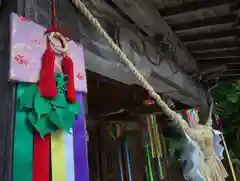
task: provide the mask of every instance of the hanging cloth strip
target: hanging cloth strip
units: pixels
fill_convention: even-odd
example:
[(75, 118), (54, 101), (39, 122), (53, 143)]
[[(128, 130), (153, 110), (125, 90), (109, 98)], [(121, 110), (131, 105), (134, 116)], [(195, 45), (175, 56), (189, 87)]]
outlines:
[(80, 113), (81, 111), (81, 114), (77, 116), (77, 117), (74, 123), (73, 130), (73, 136), (74, 154), (74, 159), (75, 181), (88, 181), (89, 179), (88, 168), (87, 149), (86, 135), (85, 120), (85, 112), (82, 93), (78, 92), (77, 91), (76, 99), (80, 102), (81, 108)]
[(65, 161), (64, 142), (64, 131), (62, 130), (57, 130), (56, 132), (51, 134), (51, 155), (52, 173), (52, 181), (67, 181), (66, 178), (66, 168)]
[(32, 181), (32, 171), (33, 157), (32, 159), (33, 151), (33, 130), (27, 119), (27, 113), (20, 109), (19, 97), (23, 94), (24, 90), (25, 84), (18, 84), (17, 89), (17, 98), (16, 111), (15, 122), (14, 139), (13, 160), (13, 181)]
[(126, 156), (127, 162), (128, 176), (129, 181), (133, 181), (132, 167), (132, 163), (131, 154), (129, 148), (129, 139), (127, 135), (125, 135), (124, 145), (125, 149)]
[(66, 170), (66, 176), (67, 180), (65, 181), (75, 181), (74, 168), (74, 159), (73, 142), (73, 135), (71, 130), (70, 134), (65, 132), (64, 135), (64, 148), (65, 154)]
[(35, 131), (34, 136), (34, 143), (33, 162), (33, 181), (49, 181), (50, 175), (50, 136), (49, 134), (44, 137), (44, 141), (41, 137), (37, 131)]

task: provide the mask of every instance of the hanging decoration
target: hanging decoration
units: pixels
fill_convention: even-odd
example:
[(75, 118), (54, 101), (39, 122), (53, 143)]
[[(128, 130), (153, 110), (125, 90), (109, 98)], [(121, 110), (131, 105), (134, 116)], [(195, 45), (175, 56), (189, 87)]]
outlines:
[(213, 181), (225, 181), (228, 175), (222, 163), (221, 164), (221, 159), (222, 155), (216, 153), (220, 153), (218, 151), (222, 149), (222, 146), (218, 143), (222, 140), (215, 138), (218, 138), (215, 130), (208, 126), (198, 124), (199, 120), (198, 113), (195, 109), (191, 109), (191, 110), (184, 111), (187, 115), (189, 126), (190, 127), (187, 131), (186, 135), (187, 141), (185, 145), (185, 149), (183, 155), (182, 153), (181, 161), (186, 163), (183, 169), (184, 176), (187, 180), (206, 181), (206, 180)]
[(199, 121), (198, 110), (194, 108), (195, 109), (189, 109), (185, 111), (186, 116), (187, 114), (187, 119), (190, 127), (192, 127), (197, 124), (198, 124)]
[[(18, 82), (16, 100), (16, 110), (14, 136), (13, 165), (13, 181), (17, 181), (21, 180), (28, 181), (88, 181), (88, 171), (87, 150), (85, 120), (84, 111), (85, 113), (84, 104), (82, 100), (82, 92), (87, 93), (86, 79), (83, 52), (83, 48), (72, 41), (68, 41), (59, 31), (56, 24), (56, 17), (55, 0), (53, 0), (53, 24), (51, 28), (46, 29), (38, 25), (31, 21), (12, 13), (11, 16), (11, 57), (9, 77), (10, 81)], [(22, 36), (27, 32), (29, 36)]]
[(133, 181), (133, 177), (132, 164), (131, 154), (129, 148), (129, 138), (125, 133), (124, 138), (124, 145), (126, 157), (127, 165), (128, 180), (131, 181)]
[(115, 139), (121, 138), (124, 134), (125, 130), (124, 125), (123, 123), (110, 123), (109, 127), (108, 130), (109, 128), (109, 133), (112, 138)]
[(73, 104), (68, 102), (65, 97), (65, 91), (66, 87), (65, 86), (67, 82), (64, 81), (65, 75), (61, 73), (57, 72), (55, 75), (56, 82), (57, 96), (51, 99), (48, 99), (41, 96), (41, 92), (37, 88), (37, 84), (29, 84), (24, 86), (24, 91), (19, 97), (19, 101), (21, 109), (25, 109), (27, 113), (27, 116), (30, 122), (33, 126), (39, 133), (43, 139), (46, 134), (54, 132), (58, 129), (64, 129), (67, 133), (72, 128), (73, 122), (75, 119), (75, 115), (80, 114), (80, 105), (78, 101)]
[(153, 181), (154, 180), (152, 164), (154, 161), (156, 164), (155, 163), (157, 174), (159, 179), (163, 179), (164, 178), (163, 171), (161, 163), (162, 153), (162, 149), (160, 136), (156, 119), (156, 116), (154, 115), (149, 115), (144, 118), (145, 124), (145, 128), (143, 128), (143, 132), (144, 138), (143, 136), (145, 150), (147, 162), (147, 177), (151, 180)]
[(120, 172), (120, 177), (121, 181), (124, 181), (124, 176), (123, 171), (124, 173), (122, 158), (121, 144), (122, 143), (118, 140), (116, 144), (117, 148), (115, 149), (117, 149), (118, 161)]
[(153, 100), (147, 99), (149, 100), (145, 100), (144, 99), (143, 104), (147, 106), (152, 105), (156, 104), (155, 103), (155, 101)]

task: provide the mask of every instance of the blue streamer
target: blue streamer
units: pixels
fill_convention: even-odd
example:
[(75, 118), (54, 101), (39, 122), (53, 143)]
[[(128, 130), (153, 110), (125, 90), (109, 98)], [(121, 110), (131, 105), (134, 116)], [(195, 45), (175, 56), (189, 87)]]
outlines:
[(126, 137), (125, 144), (125, 149), (127, 157), (128, 169), (129, 181), (133, 181), (132, 176), (132, 168), (131, 161), (131, 157), (128, 146), (128, 140)]
[(120, 175), (121, 181), (124, 181), (123, 172), (123, 166), (122, 159), (121, 150), (121, 146), (119, 141), (117, 141), (116, 145), (117, 143), (117, 150), (119, 165), (120, 171)]

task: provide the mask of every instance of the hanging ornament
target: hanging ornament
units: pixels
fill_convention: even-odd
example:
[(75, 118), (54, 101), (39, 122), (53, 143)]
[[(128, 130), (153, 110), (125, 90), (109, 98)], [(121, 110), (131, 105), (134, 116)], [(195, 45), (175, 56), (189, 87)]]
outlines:
[(110, 135), (113, 139), (117, 139), (123, 136), (125, 129), (123, 124), (121, 123), (111, 123), (109, 129), (109, 133)]
[[(16, 100), (17, 100), (15, 120), (14, 137), (13, 164), (13, 181), (17, 181), (21, 180), (28, 181), (47, 181), (51, 180), (64, 181), (70, 181), (89, 180), (88, 171), (85, 128), (84, 105), (82, 101), (82, 93), (75, 91), (87, 92), (85, 70), (82, 46), (76, 44), (72, 41), (68, 41), (60, 32), (57, 28), (56, 23), (55, 0), (53, 0), (53, 25), (45, 31), (45, 29), (31, 21), (12, 13), (11, 18), (11, 59), (9, 77), (11, 81), (18, 82)], [(28, 36), (23, 36), (27, 32), (29, 32)]]

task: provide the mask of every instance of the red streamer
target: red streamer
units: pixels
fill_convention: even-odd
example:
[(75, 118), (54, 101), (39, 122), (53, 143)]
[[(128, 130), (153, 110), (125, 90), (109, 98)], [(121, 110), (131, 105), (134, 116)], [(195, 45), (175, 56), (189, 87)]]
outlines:
[(44, 139), (44, 140), (40, 137), (39, 133), (35, 131), (34, 139), (34, 143), (33, 162), (33, 181), (49, 181), (50, 175), (50, 135), (46, 135)]

